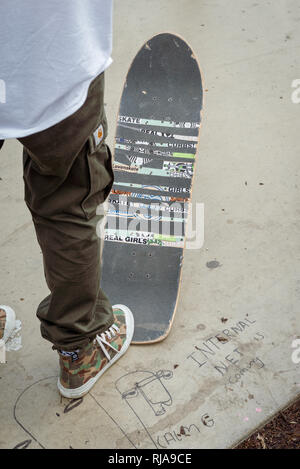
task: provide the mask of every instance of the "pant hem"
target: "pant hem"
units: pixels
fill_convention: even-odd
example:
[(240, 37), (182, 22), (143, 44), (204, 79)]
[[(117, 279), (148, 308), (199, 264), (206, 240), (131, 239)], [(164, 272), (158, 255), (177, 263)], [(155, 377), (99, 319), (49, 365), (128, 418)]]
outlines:
[(86, 347), (89, 343), (95, 339), (96, 335), (99, 335), (105, 331), (110, 327), (112, 326), (114, 322), (114, 318), (112, 316), (112, 319), (103, 326), (98, 331), (93, 333), (93, 335), (87, 337), (83, 337), (81, 340), (66, 344), (60, 343), (56, 343), (52, 341), (48, 338), (44, 336), (43, 337), (47, 340), (51, 342), (52, 342), (53, 346), (52, 347), (53, 350), (60, 350), (69, 351), (80, 350)]

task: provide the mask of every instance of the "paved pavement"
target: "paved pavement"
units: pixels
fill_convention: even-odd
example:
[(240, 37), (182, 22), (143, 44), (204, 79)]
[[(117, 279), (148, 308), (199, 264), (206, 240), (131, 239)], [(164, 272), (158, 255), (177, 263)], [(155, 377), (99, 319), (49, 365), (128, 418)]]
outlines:
[[(72, 408), (66, 399), (61, 399), (56, 391), (57, 359), (49, 344), (40, 337), (38, 321), (35, 317), (36, 305), (48, 293), (43, 277), (41, 253), (36, 241), (29, 213), (23, 201), (21, 146), (15, 141), (7, 141), (2, 149), (0, 166), (1, 260), (0, 303), (12, 305), (22, 323), (22, 350), (7, 353), (8, 364), (1, 365), (0, 448), (12, 448), (21, 443), (31, 448), (227, 448), (235, 445), (300, 394), (300, 365), (291, 343), (300, 336), (299, 305), (300, 288), (299, 269), (299, 128), (300, 106), (291, 84), (300, 77), (300, 6), (298, 0), (278, 0), (274, 2), (247, 0), (216, 0), (212, 2), (184, 0), (115, 0), (114, 62), (107, 73), (106, 86), (107, 111), (110, 127), (109, 143), (113, 143), (114, 131), (121, 92), (127, 70), (138, 48), (154, 34), (165, 31), (179, 34), (189, 42), (198, 56), (205, 84), (205, 102), (193, 202), (205, 204), (205, 241), (201, 250), (188, 249), (185, 254), (181, 292), (177, 312), (171, 334), (164, 342), (150, 346), (132, 346), (124, 358), (108, 371), (89, 395)], [(150, 376), (152, 381), (141, 390), (136, 384)], [(136, 393), (130, 400), (124, 392), (136, 388)]]

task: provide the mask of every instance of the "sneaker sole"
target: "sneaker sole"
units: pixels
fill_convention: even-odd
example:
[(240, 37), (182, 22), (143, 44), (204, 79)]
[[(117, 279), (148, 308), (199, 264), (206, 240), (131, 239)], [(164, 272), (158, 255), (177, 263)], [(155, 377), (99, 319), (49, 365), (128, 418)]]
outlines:
[(128, 349), (132, 339), (134, 331), (134, 319), (131, 310), (127, 306), (118, 304), (113, 306), (114, 309), (120, 309), (125, 312), (126, 324), (126, 331), (128, 332), (126, 335), (126, 339), (121, 350), (116, 354), (98, 374), (83, 385), (77, 388), (73, 389), (68, 389), (62, 386), (59, 377), (57, 384), (60, 394), (64, 397), (72, 399), (78, 398), (82, 397), (89, 392), (106, 370), (110, 367), (119, 359), (123, 356)]
[(6, 342), (7, 342), (10, 336), (15, 328), (16, 320), (15, 312), (14, 311), (11, 307), (4, 305), (0, 305), (0, 309), (3, 309), (6, 313), (6, 320), (3, 339), (5, 343)]

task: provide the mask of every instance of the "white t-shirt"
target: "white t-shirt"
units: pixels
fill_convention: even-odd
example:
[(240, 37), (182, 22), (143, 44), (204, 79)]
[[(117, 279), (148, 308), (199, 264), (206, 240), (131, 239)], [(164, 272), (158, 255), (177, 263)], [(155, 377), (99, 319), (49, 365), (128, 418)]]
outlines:
[(85, 102), (90, 82), (111, 64), (112, 36), (112, 0), (0, 0), (0, 139), (24, 137), (48, 128), (74, 113)]

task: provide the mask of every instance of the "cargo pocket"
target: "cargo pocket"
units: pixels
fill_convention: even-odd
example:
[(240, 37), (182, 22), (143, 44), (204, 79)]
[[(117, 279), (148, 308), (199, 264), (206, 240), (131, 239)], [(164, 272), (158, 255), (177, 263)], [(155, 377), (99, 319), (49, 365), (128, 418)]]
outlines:
[(90, 149), (86, 154), (86, 163), (88, 167), (89, 187), (89, 192), (82, 202), (81, 206), (87, 219), (89, 219), (96, 215), (97, 206), (105, 201), (108, 196), (113, 184), (114, 179), (112, 165), (112, 156), (108, 145), (101, 142), (97, 144), (94, 135), (92, 135), (89, 140)]

